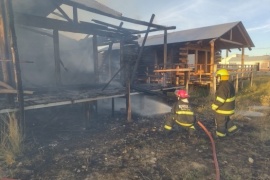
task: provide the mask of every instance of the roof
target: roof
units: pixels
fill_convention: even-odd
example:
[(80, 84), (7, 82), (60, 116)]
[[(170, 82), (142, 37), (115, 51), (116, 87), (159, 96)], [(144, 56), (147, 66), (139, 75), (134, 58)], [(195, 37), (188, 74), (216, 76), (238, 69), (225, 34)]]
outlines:
[[(212, 40), (220, 38), (236, 42), (235, 44), (227, 45), (225, 44), (229, 44), (223, 42), (219, 44), (220, 48), (222, 49), (239, 48), (239, 45), (236, 44), (239, 43), (243, 44), (243, 47), (254, 47), (254, 45), (246, 30), (243, 25), (241, 21), (237, 22), (234, 22), (223, 24), (216, 25), (197, 28), (172, 32), (167, 34), (167, 44), (180, 43), (190, 42), (195, 41), (207, 41), (207, 43)], [(145, 46), (151, 46), (160, 45), (164, 44), (164, 36), (163, 34), (159, 34), (159, 35), (148, 36)], [(140, 41), (142, 41), (142, 37)], [(232, 39), (229, 38), (232, 37)]]
[[(31, 14), (31, 15), (42, 16), (44, 17), (48, 15), (56, 9), (56, 6), (54, 5), (61, 5), (63, 1), (57, 0), (52, 1), (54, 2), (53, 4), (51, 0), (15, 0), (17, 1), (13, 1), (13, 5), (14, 11), (19, 12)], [(63, 0), (66, 2), (74, 2), (93, 8), (97, 9), (101, 11), (106, 12), (113, 15), (117, 16), (121, 16), (122, 14), (94, 0)]]

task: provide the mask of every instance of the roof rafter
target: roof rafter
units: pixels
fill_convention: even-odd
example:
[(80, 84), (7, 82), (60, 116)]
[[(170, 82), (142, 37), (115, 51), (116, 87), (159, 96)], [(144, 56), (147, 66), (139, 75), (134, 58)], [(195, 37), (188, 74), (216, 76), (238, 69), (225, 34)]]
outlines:
[(87, 6), (82, 4), (67, 0), (62, 0), (61, 3), (71, 6), (75, 6), (80, 9), (95, 13), (106, 16), (112, 18), (120, 20), (125, 21), (132, 23), (141, 25), (148, 26), (164, 30), (166, 29), (168, 30), (172, 29), (176, 29), (176, 27), (174, 26), (167, 27), (165, 26), (155, 24), (151, 24), (148, 22), (137, 20), (130, 18), (122, 16), (117, 16), (101, 11)]
[(48, 29), (56, 29), (61, 31), (65, 31), (77, 33), (91, 34), (96, 35), (112, 38), (117, 38), (121, 39), (126, 38), (136, 38), (138, 37), (127, 34), (122, 33), (116, 30), (110, 29), (104, 26), (99, 25), (91, 23), (81, 22), (83, 23), (73, 23), (65, 21), (37, 16), (20, 13), (16, 13), (15, 15), (15, 19), (16, 23), (22, 25)]

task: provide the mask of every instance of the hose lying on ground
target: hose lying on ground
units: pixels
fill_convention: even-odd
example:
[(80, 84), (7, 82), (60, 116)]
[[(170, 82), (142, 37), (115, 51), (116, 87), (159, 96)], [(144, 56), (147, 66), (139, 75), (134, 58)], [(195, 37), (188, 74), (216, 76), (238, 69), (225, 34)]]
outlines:
[(203, 129), (210, 139), (212, 145), (213, 157), (215, 166), (216, 174), (216, 180), (220, 180), (220, 172), (218, 163), (217, 158), (215, 144), (210, 132), (209, 132), (203, 124), (199, 121), (197, 121), (197, 122), (202, 129)]

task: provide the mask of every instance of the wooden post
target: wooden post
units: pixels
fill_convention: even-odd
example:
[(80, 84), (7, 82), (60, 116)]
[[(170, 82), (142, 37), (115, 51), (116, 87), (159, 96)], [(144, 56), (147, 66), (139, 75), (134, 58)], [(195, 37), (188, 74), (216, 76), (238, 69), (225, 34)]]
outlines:
[(235, 92), (238, 93), (239, 80), (239, 76), (237, 72), (235, 82)]
[(253, 69), (252, 72), (250, 74), (250, 85), (252, 88), (253, 84)]
[[(198, 66), (197, 68), (198, 64), (198, 50), (196, 48), (195, 53), (195, 72), (198, 72)], [(200, 69), (201, 71), (201, 68)]]
[(208, 72), (208, 51), (205, 51), (205, 59), (204, 72)]
[(217, 71), (217, 65), (215, 64), (213, 68), (214, 73), (213, 76), (213, 89), (215, 94), (216, 90), (216, 85), (217, 87), (216, 81), (217, 81), (215, 72)]
[(140, 60), (143, 52), (143, 50), (146, 40), (147, 39), (150, 28), (150, 26), (152, 23), (154, 19), (155, 15), (153, 14), (152, 14), (148, 27), (146, 32), (142, 43), (139, 51), (138, 57), (137, 59), (134, 67), (133, 70), (131, 77), (131, 82), (129, 83), (133, 84), (137, 70), (139, 63)]
[(78, 14), (77, 7), (75, 6), (73, 6), (73, 21), (74, 23), (78, 23)]
[(14, 23), (13, 9), (12, 5), (12, 1), (8, 0), (5, 0), (6, 7), (9, 20), (9, 24), (11, 41), (11, 47), (12, 59), (14, 70), (14, 74), (17, 92), (17, 96), (19, 105), (19, 125), (21, 130), (24, 135), (25, 132), (25, 121), (24, 102), (23, 89), (22, 84), (21, 73), (19, 56), (18, 51), (16, 35)]
[(130, 89), (130, 65), (128, 61), (127, 60), (123, 63), (125, 63), (125, 67), (126, 83), (125, 82), (126, 86), (126, 108), (127, 122), (132, 122), (131, 115), (131, 104)]
[[(168, 68), (167, 67), (167, 31), (165, 28), (164, 33), (164, 69)], [(163, 86), (166, 86), (167, 82), (167, 73), (165, 72), (163, 76), (164, 76)]]
[(112, 98), (112, 103), (111, 101), (112, 105), (112, 117), (114, 117), (115, 107), (115, 100), (116, 99)]
[(90, 102), (86, 102), (84, 103), (83, 104), (84, 118), (85, 123), (85, 127), (86, 129), (90, 128), (90, 117), (91, 113), (90, 106)]
[(121, 81), (122, 85), (125, 85), (125, 72), (123, 71), (121, 71), (121, 68), (122, 70), (125, 66), (123, 58), (125, 57), (123, 57), (124, 55), (124, 44), (123, 40), (120, 40), (120, 49), (119, 54), (120, 60), (120, 72), (119, 70), (120, 74), (120, 83)]
[(55, 82), (57, 86), (60, 85), (61, 85), (61, 75), (60, 62), (61, 64), (60, 59), (60, 53), (59, 38), (59, 34), (58, 30), (53, 30), (53, 37), (54, 47), (54, 51), (55, 67), (55, 78), (56, 82)]
[(212, 79), (212, 83), (210, 85), (210, 92), (211, 94), (215, 94), (216, 89), (215, 84), (216, 84), (216, 80), (214, 76), (215, 76), (214, 73), (214, 54), (215, 56), (214, 49), (215, 39), (214, 39), (210, 41), (211, 54), (210, 61), (210, 72)]
[(95, 34), (93, 37), (93, 51), (94, 67), (95, 79), (95, 83), (98, 83), (99, 82), (99, 78), (98, 65), (98, 56), (97, 41), (97, 37)]
[[(109, 69), (108, 70), (109, 78), (113, 77), (112, 76), (112, 63), (111, 52), (113, 44), (111, 43), (109, 44), (108, 53), (107, 51), (108, 55), (108, 65)], [(105, 59), (104, 59), (105, 61), (107, 60)]]
[(244, 80), (243, 82), (244, 72), (243, 71), (247, 70), (242, 68), (244, 68), (244, 59), (245, 53), (244, 52), (244, 48), (242, 48), (241, 62), (241, 73), (242, 71), (241, 76), (241, 80), (242, 78), (241, 83), (241, 89), (243, 89), (244, 83), (243, 84)]
[(188, 93), (189, 85), (190, 75), (190, 71), (186, 71), (184, 72), (185, 76), (185, 88)]
[[(10, 85), (12, 84), (11, 79), (11, 65), (9, 61), (6, 60), (10, 60), (10, 56), (8, 44), (8, 31), (7, 26), (8, 28), (7, 22), (7, 18), (5, 6), (3, 1), (1, 0), (0, 3), (0, 54), (1, 64), (3, 79), (4, 82)], [(9, 94), (9, 95), (5, 96), (7, 97), (7, 103), (12, 106), (14, 106), (14, 96)]]

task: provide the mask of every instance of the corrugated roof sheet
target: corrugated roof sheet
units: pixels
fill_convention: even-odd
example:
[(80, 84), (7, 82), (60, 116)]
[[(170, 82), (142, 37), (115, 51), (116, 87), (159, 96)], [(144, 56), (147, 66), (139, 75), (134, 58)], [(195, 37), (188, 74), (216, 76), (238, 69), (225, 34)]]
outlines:
[[(168, 33), (167, 38), (167, 44), (177, 43), (194, 41), (205, 40), (209, 39), (209, 40), (221, 37), (223, 35), (239, 24), (242, 29), (243, 27), (241, 21), (236, 22), (228, 23), (216, 25), (203, 27), (179, 31)], [(160, 45), (164, 43), (164, 35), (162, 34), (158, 34), (160, 35), (156, 35), (150, 36), (148, 37), (145, 45), (146, 46)], [(250, 43), (251, 47), (255, 47), (254, 46), (250, 38), (247, 39), (251, 41)], [(140, 42), (144, 39), (142, 38), (141, 37)], [(246, 32), (245, 29), (242, 31)]]

